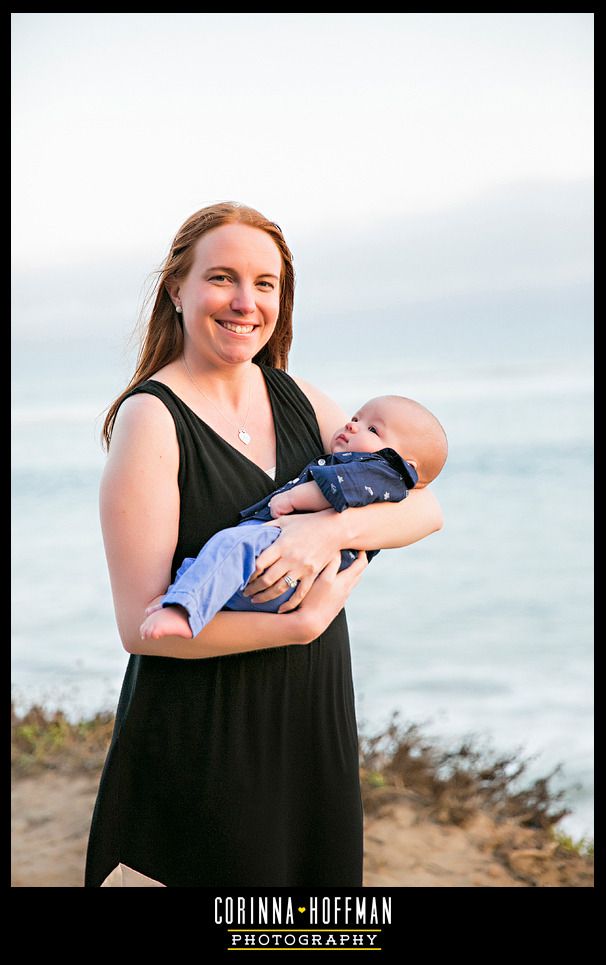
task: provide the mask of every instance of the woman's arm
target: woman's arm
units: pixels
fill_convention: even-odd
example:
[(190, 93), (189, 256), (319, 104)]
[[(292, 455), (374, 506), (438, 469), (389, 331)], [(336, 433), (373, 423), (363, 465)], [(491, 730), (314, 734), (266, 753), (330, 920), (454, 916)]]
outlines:
[(193, 659), (221, 656), (263, 649), (311, 643), (321, 635), (345, 605), (347, 598), (368, 564), (366, 556), (364, 552), (348, 569), (339, 574), (340, 557), (335, 557), (318, 577), (302, 605), (296, 613), (282, 615), (231, 611), (220, 611), (194, 639), (167, 636), (157, 640), (138, 641), (128, 652), (156, 656), (167, 656), (184, 659)]
[[(340, 514), (333, 513), (332, 523), (339, 533), (338, 549), (383, 549), (407, 546), (442, 528), (443, 520), (440, 505), (435, 495), (426, 489), (410, 491), (406, 500), (398, 503), (378, 504), (347, 510)], [(324, 449), (328, 452), (335, 431), (346, 423), (348, 418), (343, 409), (328, 396), (300, 377), (291, 376), (308, 398), (314, 409), (320, 430)]]
[(354, 549), (363, 550), (397, 548), (409, 545), (439, 530), (443, 526), (439, 504), (427, 487), (417, 493), (413, 491), (400, 503), (376, 503), (363, 507), (346, 509), (341, 514), (332, 509), (309, 514), (282, 516), (267, 525), (280, 526), (282, 535), (257, 557), (257, 569), (244, 591), (256, 603), (272, 600), (283, 593), (285, 587), (283, 579), (285, 575), (300, 581), (297, 590), (279, 609), (280, 614), (287, 613), (297, 607), (305, 597), (317, 575), (334, 555), (342, 549)]
[(376, 503), (363, 507), (348, 509), (339, 514), (335, 513), (336, 517), (331, 523), (337, 527), (340, 548), (363, 549), (379, 549), (398, 548), (410, 545), (441, 529), (443, 525), (441, 509), (438, 500), (428, 487), (418, 491), (413, 490), (409, 492), (406, 499), (399, 502)]
[[(298, 606), (304, 598), (317, 574), (336, 551), (348, 548), (362, 550), (395, 548), (409, 545), (441, 529), (443, 522), (440, 506), (435, 495), (427, 488), (409, 493), (406, 499), (398, 503), (380, 503), (358, 508), (351, 508), (339, 513), (332, 509), (310, 515), (280, 517), (273, 525), (280, 525), (282, 536), (259, 556), (257, 570), (247, 587), (246, 593), (260, 603), (272, 599), (284, 592), (283, 576), (287, 574), (301, 581), (297, 590), (279, 612), (285, 613)], [(307, 395), (315, 410), (326, 451), (334, 433), (347, 419), (343, 410), (325, 395), (305, 381), (297, 378), (296, 382)]]
[(345, 573), (319, 588), (315, 607), (285, 616), (261, 613), (220, 612), (193, 640), (175, 637), (141, 641), (139, 631), (149, 601), (165, 592), (170, 582), (172, 561), (178, 537), (180, 503), (178, 485), (179, 452), (172, 417), (161, 401), (148, 394), (138, 394), (124, 401), (118, 413), (100, 491), (100, 515), (118, 628), (126, 652), (191, 659), (309, 642), (317, 637), (340, 610), (359, 575), (354, 574), (350, 580), (341, 580)]

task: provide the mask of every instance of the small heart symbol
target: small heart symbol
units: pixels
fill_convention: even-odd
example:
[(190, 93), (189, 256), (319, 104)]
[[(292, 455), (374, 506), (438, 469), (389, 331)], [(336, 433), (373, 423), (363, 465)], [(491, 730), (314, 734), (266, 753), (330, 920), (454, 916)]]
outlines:
[(305, 912), (306, 911), (306, 907), (298, 907), (298, 911), (301, 913)]

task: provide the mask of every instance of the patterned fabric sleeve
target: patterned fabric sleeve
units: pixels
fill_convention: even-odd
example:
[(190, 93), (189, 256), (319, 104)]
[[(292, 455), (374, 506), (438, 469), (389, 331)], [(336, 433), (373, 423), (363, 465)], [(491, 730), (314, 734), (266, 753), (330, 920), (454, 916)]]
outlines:
[(417, 482), (415, 469), (407, 463), (408, 480), (385, 462), (378, 461), (358, 462), (347, 464), (310, 466), (310, 473), (325, 497), (337, 511), (341, 512), (348, 508), (359, 507), (376, 502), (398, 502), (405, 498), (409, 489)]

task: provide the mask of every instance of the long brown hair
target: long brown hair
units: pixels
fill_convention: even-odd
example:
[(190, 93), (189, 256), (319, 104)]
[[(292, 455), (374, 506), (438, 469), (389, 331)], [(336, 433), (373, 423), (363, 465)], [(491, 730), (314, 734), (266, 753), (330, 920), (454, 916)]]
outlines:
[(156, 371), (178, 358), (183, 349), (183, 332), (181, 316), (177, 313), (166, 287), (166, 279), (186, 276), (192, 266), (195, 244), (206, 232), (225, 224), (242, 223), (265, 231), (274, 241), (280, 251), (282, 263), (278, 320), (272, 336), (254, 358), (254, 362), (283, 370), (287, 369), (288, 355), (292, 341), (292, 318), (295, 279), (292, 255), (285, 241), (281, 228), (253, 208), (234, 202), (222, 202), (204, 208), (191, 215), (179, 229), (163, 264), (156, 272), (157, 278), (143, 306), (142, 318), (155, 293), (155, 302), (141, 338), (135, 372), (126, 388), (109, 408), (103, 427), (102, 435), (105, 448), (109, 449), (113, 427), (118, 410), (126, 395), (135, 387), (148, 379)]

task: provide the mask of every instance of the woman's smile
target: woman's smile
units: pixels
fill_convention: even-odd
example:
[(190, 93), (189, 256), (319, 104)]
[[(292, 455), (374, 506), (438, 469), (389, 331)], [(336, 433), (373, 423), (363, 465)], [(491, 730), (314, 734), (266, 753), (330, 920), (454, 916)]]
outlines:
[(259, 326), (253, 323), (248, 323), (236, 322), (220, 319), (214, 320), (225, 330), (233, 334), (241, 336), (245, 336), (249, 335)]

